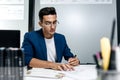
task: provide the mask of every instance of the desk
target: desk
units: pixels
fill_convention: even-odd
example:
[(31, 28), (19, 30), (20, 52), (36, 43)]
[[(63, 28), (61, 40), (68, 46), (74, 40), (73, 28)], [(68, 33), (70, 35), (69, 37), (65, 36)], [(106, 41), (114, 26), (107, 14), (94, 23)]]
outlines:
[[(26, 70), (25, 73), (25, 75), (24, 80), (96, 80), (97, 76), (97, 72), (95, 66), (96, 65), (80, 65), (75, 67), (75, 71), (59, 71), (48, 69), (38, 68), (31, 70), (31, 74), (30, 72), (31, 75), (26, 74)], [(50, 77), (48, 76), (52, 76), (58, 73), (63, 73), (64, 75), (64, 77), (60, 78), (47, 78), (47, 76)], [(43, 75), (46, 74), (46, 77), (43, 78), (42, 75)], [(37, 77), (40, 75), (42, 77)], [(34, 76), (35, 75), (37, 76)]]

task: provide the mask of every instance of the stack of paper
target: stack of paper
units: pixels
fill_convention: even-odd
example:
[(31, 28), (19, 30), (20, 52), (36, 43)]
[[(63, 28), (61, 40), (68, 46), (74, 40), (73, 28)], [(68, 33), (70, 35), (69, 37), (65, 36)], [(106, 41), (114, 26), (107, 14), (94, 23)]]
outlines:
[(38, 78), (36, 77), (41, 78), (45, 78), (58, 79), (64, 77), (64, 74), (62, 73), (60, 73), (60, 71), (53, 70), (49, 69), (39, 68), (34, 68), (32, 69), (27, 71), (25, 75), (25, 77), (34, 77)]
[(53, 79), (56, 80), (96, 80), (97, 76), (96, 68), (95, 67), (97, 66), (93, 65), (80, 65), (75, 67), (74, 66), (75, 70), (73, 71), (59, 71), (50, 69), (38, 68), (34, 68), (28, 71), (26, 71), (25, 76), (26, 77), (31, 77), (31, 79), (32, 80), (32, 78), (38, 78), (39, 80), (43, 80), (44, 77), (44, 80), (48, 79), (47, 80)]

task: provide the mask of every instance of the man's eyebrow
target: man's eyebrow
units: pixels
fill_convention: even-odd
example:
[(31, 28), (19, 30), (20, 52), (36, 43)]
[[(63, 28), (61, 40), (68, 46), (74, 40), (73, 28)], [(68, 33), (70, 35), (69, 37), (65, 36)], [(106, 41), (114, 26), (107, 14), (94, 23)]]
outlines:
[(47, 22), (52, 22), (50, 21), (44, 21)]
[[(50, 22), (51, 24), (51, 21), (44, 21), (46, 22)], [(57, 20), (56, 20), (52, 22), (57, 22)]]

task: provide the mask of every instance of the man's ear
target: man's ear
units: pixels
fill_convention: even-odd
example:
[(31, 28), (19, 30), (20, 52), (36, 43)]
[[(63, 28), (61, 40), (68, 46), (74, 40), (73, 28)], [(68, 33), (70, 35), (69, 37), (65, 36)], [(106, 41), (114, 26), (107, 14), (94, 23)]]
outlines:
[(40, 21), (38, 23), (42, 28), (42, 22)]

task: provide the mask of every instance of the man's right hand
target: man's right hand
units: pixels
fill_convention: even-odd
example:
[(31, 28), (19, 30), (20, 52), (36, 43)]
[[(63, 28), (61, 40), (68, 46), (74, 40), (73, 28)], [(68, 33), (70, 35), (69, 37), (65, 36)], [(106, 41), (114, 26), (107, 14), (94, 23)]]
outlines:
[(70, 71), (74, 70), (73, 66), (69, 64), (56, 63), (48, 61), (45, 61), (34, 58), (31, 59), (33, 60), (31, 60), (29, 65), (30, 67), (41, 68), (50, 68), (56, 70), (66, 71)]
[(52, 69), (56, 70), (65, 71), (70, 71), (74, 70), (73, 66), (72, 66), (68, 64), (55, 63), (54, 64)]

